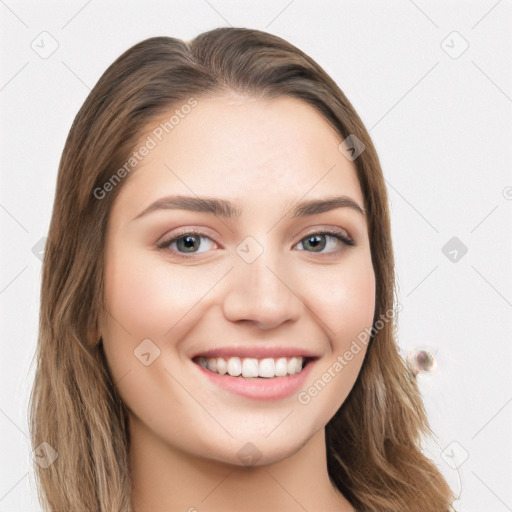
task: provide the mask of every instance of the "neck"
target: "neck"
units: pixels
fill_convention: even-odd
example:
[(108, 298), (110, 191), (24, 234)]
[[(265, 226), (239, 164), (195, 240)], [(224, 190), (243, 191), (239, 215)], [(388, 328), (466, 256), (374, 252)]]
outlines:
[(138, 419), (130, 417), (130, 443), (129, 458), (132, 482), (132, 501), (135, 512), (220, 510), (227, 512), (243, 510), (247, 512), (266, 510), (278, 510), (285, 512), (304, 510), (335, 510), (341, 512), (353, 512), (353, 507), (331, 483), (327, 470), (324, 427), (319, 431), (292, 455), (281, 461), (263, 466), (236, 466), (210, 459), (197, 457), (165, 442), (156, 436)]

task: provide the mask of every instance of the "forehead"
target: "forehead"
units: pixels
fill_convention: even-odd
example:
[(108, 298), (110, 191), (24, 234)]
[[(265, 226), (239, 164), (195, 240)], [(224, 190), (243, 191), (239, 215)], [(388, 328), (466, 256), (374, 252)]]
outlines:
[[(267, 208), (272, 200), (280, 205), (293, 203), (301, 198), (314, 198), (338, 193), (349, 195), (360, 203), (364, 203), (353, 162), (349, 161), (338, 149), (342, 139), (336, 131), (314, 107), (299, 99), (288, 97), (271, 99), (237, 96), (197, 98), (197, 105), (172, 124), (165, 124), (175, 111), (175, 107), (145, 128), (141, 140), (151, 137), (156, 143), (123, 184), (113, 209), (133, 212), (164, 195), (173, 193), (217, 196), (243, 203), (250, 209)], [(162, 126), (167, 128), (160, 140), (153, 134), (162, 132)]]

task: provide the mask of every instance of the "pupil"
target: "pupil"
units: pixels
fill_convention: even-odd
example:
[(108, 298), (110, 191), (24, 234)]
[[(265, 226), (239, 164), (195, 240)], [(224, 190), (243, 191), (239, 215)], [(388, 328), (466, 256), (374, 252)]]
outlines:
[(195, 240), (194, 236), (187, 235), (181, 239), (184, 241), (186, 249), (192, 248), (193, 250), (195, 244), (194, 245), (194, 240)]
[[(317, 244), (319, 238), (323, 238), (323, 235), (313, 235), (315, 236), (308, 237), (307, 240), (308, 242), (312, 240), (317, 240)], [(324, 240), (323, 246), (320, 241), (321, 248), (320, 246), (320, 252), (325, 246), (325, 242)], [(318, 245), (315, 245), (315, 242), (313, 242), (313, 248), (317, 248), (318, 250)]]

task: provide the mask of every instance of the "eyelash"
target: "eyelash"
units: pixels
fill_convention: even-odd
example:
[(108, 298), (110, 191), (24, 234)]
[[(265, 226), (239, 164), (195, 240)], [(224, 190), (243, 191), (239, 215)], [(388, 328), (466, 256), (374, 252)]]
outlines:
[[(321, 230), (312, 232), (304, 236), (298, 243), (303, 241), (316, 235), (329, 235), (340, 241), (347, 246), (356, 246), (355, 242), (340, 231), (335, 229), (323, 229)], [(172, 238), (166, 239), (156, 244), (156, 247), (161, 250), (168, 249), (171, 244), (186, 236), (192, 235), (193, 236), (199, 236), (210, 239), (214, 242), (216, 242), (203, 232), (195, 230), (187, 230), (172, 236)], [(193, 258), (199, 253), (194, 253), (186, 254), (177, 252), (180, 258), (188, 259), (189, 258)], [(312, 252), (312, 254), (319, 254), (322, 258), (340, 251), (332, 251), (327, 253), (318, 253)]]

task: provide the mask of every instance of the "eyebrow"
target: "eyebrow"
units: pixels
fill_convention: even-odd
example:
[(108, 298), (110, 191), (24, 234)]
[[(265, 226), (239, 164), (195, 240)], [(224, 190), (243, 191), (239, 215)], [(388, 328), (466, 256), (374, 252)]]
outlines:
[[(210, 213), (228, 219), (238, 219), (241, 215), (241, 210), (239, 206), (228, 200), (209, 197), (204, 197), (175, 195), (162, 198), (152, 203), (134, 218), (133, 220), (143, 217), (155, 211), (171, 209), (180, 209), (189, 211)], [(339, 208), (349, 208), (355, 210), (364, 217), (366, 216), (366, 210), (351, 198), (343, 195), (344, 196), (331, 196), (319, 199), (306, 200), (296, 204), (292, 211), (291, 218), (310, 216), (322, 213)]]

